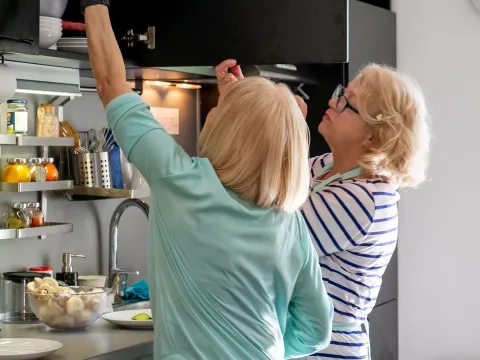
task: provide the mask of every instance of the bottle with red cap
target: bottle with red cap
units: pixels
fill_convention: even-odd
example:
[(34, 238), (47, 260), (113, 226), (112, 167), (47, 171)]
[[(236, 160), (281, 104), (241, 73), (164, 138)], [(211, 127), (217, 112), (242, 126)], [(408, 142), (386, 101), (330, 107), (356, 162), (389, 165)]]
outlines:
[(29, 268), (30, 273), (31, 272), (42, 273), (48, 274), (51, 277), (53, 277), (54, 270), (53, 267), (45, 266), (41, 266), (43, 267), (33, 267)]

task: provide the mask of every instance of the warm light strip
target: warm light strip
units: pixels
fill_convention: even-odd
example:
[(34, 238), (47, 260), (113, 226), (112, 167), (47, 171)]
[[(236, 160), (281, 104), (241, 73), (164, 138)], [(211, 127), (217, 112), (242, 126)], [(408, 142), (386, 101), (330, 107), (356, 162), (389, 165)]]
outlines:
[(83, 95), (80, 93), (75, 93), (59, 92), (42, 90), (24, 89), (17, 89), (16, 92), (17, 93), (31, 94), (42, 95), (62, 96), (79, 97)]

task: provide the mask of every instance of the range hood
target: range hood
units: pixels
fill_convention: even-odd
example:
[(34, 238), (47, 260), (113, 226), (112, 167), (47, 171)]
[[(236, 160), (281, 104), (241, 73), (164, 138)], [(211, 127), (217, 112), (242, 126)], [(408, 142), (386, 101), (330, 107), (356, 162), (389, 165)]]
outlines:
[[(314, 85), (319, 84), (314, 72), (306, 65), (298, 66), (287, 64), (277, 64), (273, 65), (241, 65), (244, 76), (259, 76), (271, 79), (277, 81), (298, 84), (305, 84)], [(202, 84), (216, 84), (215, 67), (202, 66), (204, 67), (171, 67), (153, 68), (158, 71), (159, 78), (149, 79), (148, 71), (141, 72), (143, 80), (158, 80), (184, 82), (188, 82)], [(162, 72), (170, 72), (170, 74), (165, 74)]]

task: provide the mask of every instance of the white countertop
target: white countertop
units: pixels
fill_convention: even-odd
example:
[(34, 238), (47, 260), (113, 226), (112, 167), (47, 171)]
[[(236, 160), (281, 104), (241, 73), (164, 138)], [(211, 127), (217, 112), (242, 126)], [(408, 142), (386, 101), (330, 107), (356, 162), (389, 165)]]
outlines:
[(96, 323), (84, 330), (70, 332), (56, 331), (42, 324), (38, 325), (20, 325), (0, 324), (0, 338), (32, 338), (54, 340), (62, 343), (63, 347), (51, 356), (41, 358), (44, 360), (81, 360), (88, 359), (109, 360), (149, 358), (153, 352), (153, 344), (154, 334), (153, 330), (134, 330), (117, 327), (100, 318)]

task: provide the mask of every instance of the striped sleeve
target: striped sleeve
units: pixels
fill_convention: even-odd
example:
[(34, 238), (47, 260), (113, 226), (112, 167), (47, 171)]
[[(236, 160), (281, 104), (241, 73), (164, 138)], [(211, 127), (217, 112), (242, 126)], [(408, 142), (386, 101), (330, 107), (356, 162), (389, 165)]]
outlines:
[(311, 177), (313, 178), (318, 175), (327, 164), (333, 161), (333, 157), (332, 157), (331, 153), (327, 153), (320, 156), (314, 157), (309, 159), (309, 163), (311, 171)]
[(316, 192), (312, 193), (302, 208), (302, 212), (313, 241), (315, 247), (319, 256), (323, 256), (341, 251), (346, 250), (355, 246), (367, 235), (367, 232), (373, 221), (375, 210), (375, 204), (373, 195), (365, 187), (349, 182), (340, 182), (325, 187)]

